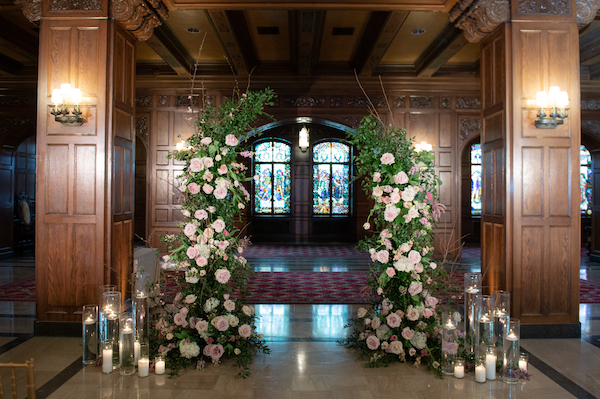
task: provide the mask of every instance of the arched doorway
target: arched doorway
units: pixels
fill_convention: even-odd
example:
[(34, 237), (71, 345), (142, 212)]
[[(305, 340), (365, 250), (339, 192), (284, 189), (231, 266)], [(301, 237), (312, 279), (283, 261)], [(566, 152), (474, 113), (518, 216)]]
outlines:
[[(352, 183), (353, 172), (352, 159), (352, 148), (345, 140), (347, 127), (330, 121), (312, 118), (294, 118), (267, 124), (258, 129), (261, 134), (252, 138), (249, 143), (253, 151), (263, 148), (271, 148), (271, 143), (289, 152), (289, 158), (282, 156), (278, 163), (270, 163), (254, 156), (250, 167), (253, 174), (259, 174), (262, 169), (268, 176), (252, 183), (249, 188), (252, 199), (247, 213), (248, 221), (248, 231), (254, 242), (303, 243), (322, 243), (355, 242), (357, 238), (356, 203), (356, 185)], [(317, 149), (325, 145), (346, 148), (348, 156), (333, 160), (314, 158)], [(289, 196), (278, 208), (265, 208), (261, 206), (261, 198), (257, 190), (261, 190), (266, 201), (262, 201), (266, 205), (278, 194), (274, 188), (276, 178), (281, 179), (282, 191)], [(309, 133), (309, 145), (305, 148), (299, 147), (299, 131), (305, 127)], [(289, 183), (285, 183), (284, 174), (289, 170)], [(316, 183), (323, 187), (319, 193), (315, 188)]]
[(477, 204), (481, 205), (481, 161), (480, 136), (477, 136), (468, 141), (461, 150), (461, 191), (460, 195), (461, 213), (461, 243), (464, 244), (462, 252), (462, 257), (475, 257), (480, 249), (481, 229), (481, 208)]

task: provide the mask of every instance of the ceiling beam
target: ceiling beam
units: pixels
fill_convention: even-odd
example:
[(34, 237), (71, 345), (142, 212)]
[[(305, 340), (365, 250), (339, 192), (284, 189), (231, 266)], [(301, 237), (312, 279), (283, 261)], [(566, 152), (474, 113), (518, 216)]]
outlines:
[(278, 9), (309, 9), (332, 10), (336, 9), (379, 10), (396, 11), (403, 10), (448, 12), (458, 0), (421, 0), (417, 1), (411, 0), (377, 0), (372, 2), (363, 0), (305, 0), (301, 2), (297, 2), (277, 0), (260, 1), (256, 0), (169, 0), (169, 10), (184, 10), (201, 9), (205, 10), (222, 9), (251, 10)]
[(361, 38), (353, 60), (351, 60), (351, 64), (360, 76), (371, 76), (373, 71), (377, 66), (385, 54), (396, 35), (409, 15), (409, 11), (397, 11), (393, 12), (383, 11), (373, 11), (370, 16), (363, 34)]
[(0, 54), (0, 70), (8, 74), (13, 75), (18, 75), (24, 65), (17, 61), (2, 54)]
[(462, 30), (449, 23), (417, 59), (415, 62), (415, 67), (417, 71), (417, 76), (422, 77), (431, 77), (451, 58), (463, 48), (468, 42)]
[(600, 61), (600, 28), (598, 28), (579, 38), (580, 50), (580, 61), (581, 65), (589, 65), (594, 64)]
[(248, 76), (258, 64), (258, 60), (254, 48), (243, 11), (207, 10), (206, 13), (209, 20), (213, 26), (215, 32), (219, 38), (228, 61), (235, 74), (239, 76)]
[(38, 53), (39, 43), (38, 38), (4, 18), (0, 17), (0, 46), (20, 55), (29, 60), (38, 62)]
[(321, 49), (322, 38), (325, 24), (326, 11), (308, 10), (296, 10), (288, 12), (289, 25), (290, 55), (291, 62), (298, 75), (310, 75), (318, 63)]
[(176, 36), (164, 20), (162, 24), (154, 28), (154, 33), (146, 42), (178, 75), (187, 76), (191, 76), (195, 62), (194, 58), (192, 57), (187, 49)]

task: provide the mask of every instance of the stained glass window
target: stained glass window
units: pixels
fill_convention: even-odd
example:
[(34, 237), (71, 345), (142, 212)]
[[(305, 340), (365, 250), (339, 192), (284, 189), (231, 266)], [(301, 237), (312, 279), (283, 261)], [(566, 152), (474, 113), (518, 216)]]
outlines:
[(471, 215), (481, 215), (482, 203), (481, 204), (482, 182), (482, 155), (481, 144), (475, 144), (471, 146), (471, 172)]
[(313, 148), (313, 213), (319, 215), (349, 215), (350, 189), (350, 147), (340, 142), (325, 142), (317, 144)]
[(592, 176), (591, 157), (589, 152), (584, 145), (581, 145), (580, 150), (580, 188), (581, 192), (580, 201), (580, 212), (583, 214), (591, 214), (591, 209), (592, 185), (591, 187)]
[(254, 173), (256, 177), (254, 185), (254, 211), (258, 214), (289, 214), (291, 210), (291, 197), (290, 193), (291, 181), (291, 171), (290, 167), (291, 151), (290, 145), (277, 141), (266, 141), (256, 145), (254, 149)]

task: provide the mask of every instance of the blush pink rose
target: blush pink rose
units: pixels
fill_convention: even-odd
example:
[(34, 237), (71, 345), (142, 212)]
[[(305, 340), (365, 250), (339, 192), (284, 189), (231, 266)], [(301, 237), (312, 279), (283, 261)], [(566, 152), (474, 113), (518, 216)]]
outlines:
[(419, 311), (415, 308), (411, 307), (410, 306), (406, 315), (407, 319), (411, 321), (415, 321), (418, 320), (419, 316)]
[(371, 335), (366, 339), (366, 343), (369, 349), (374, 350), (375, 350), (379, 347), (380, 343), (380, 340), (375, 335)]
[(204, 164), (203, 164), (201, 159), (197, 158), (192, 158), (190, 161), (190, 166), (189, 168), (191, 172), (199, 172), (203, 170), (204, 168)]
[(438, 303), (439, 302), (437, 298), (432, 296), (428, 296), (425, 302), (427, 306), (432, 307), (430, 308), (435, 308)]
[(204, 347), (203, 352), (204, 355), (210, 357), (210, 356), (212, 352), (212, 348), (217, 345), (211, 344), (209, 344)]
[(375, 329), (379, 328), (381, 324), (381, 320), (377, 317), (375, 317), (371, 322), (371, 326), (374, 330)]
[(425, 308), (422, 313), (424, 318), (429, 318), (433, 316), (433, 312), (432, 309), (428, 308)]
[(205, 183), (202, 188), (205, 194), (211, 194), (213, 192), (214, 188), (210, 185), (206, 183)]
[(422, 273), (424, 269), (423, 268), (423, 267), (420, 263), (415, 265), (415, 271), (418, 273)]
[(414, 250), (411, 250), (408, 254), (408, 259), (409, 259), (411, 263), (416, 264), (420, 262), (421, 258), (421, 256), (419, 252)]
[(403, 345), (401, 341), (395, 340), (390, 344), (389, 349), (389, 351), (394, 354), (399, 355), (403, 352)]
[(204, 137), (201, 141), (201, 143), (205, 145), (209, 145), (212, 141), (212, 138), (210, 137)]
[(248, 338), (251, 336), (252, 330), (250, 326), (246, 324), (244, 324), (238, 328), (238, 332), (240, 336), (244, 338)]
[(227, 173), (227, 166), (223, 164), (219, 167), (218, 172), (221, 175), (223, 175)]
[(422, 293), (422, 283), (420, 282), (413, 281), (409, 286), (408, 291), (411, 296), (413, 296), (418, 295), (421, 291)]
[(235, 308), (235, 303), (229, 299), (227, 299), (224, 303), (223, 305), (225, 309), (229, 312), (232, 312)]
[(225, 137), (225, 144), (229, 146), (236, 146), (239, 142), (235, 135), (231, 134), (230, 134)]
[(403, 243), (400, 247), (400, 251), (404, 253), (405, 253), (411, 250), (409, 249), (411, 248), (409, 244), (407, 243)]
[(196, 225), (189, 223), (188, 222), (184, 228), (184, 234), (189, 237), (195, 234), (196, 230)]
[(216, 329), (222, 332), (227, 330), (229, 327), (229, 322), (224, 317), (218, 316), (213, 321), (213, 323)]
[(200, 333), (206, 331), (208, 328), (208, 322), (204, 320), (196, 320), (195, 326), (196, 330)]
[(224, 349), (222, 345), (218, 344), (216, 344), (211, 348), (210, 355), (210, 356), (214, 362), (214, 360), (219, 360), (222, 356), (224, 352)]
[(399, 202), (400, 202), (401, 198), (401, 194), (400, 196), (399, 192), (395, 192), (391, 193), (389, 198), (390, 198), (391, 203), (395, 204)]
[(221, 186), (217, 186), (215, 190), (214, 191), (214, 195), (216, 199), (224, 199), (227, 195), (227, 190), (225, 187)]
[(194, 212), (196, 213), (194, 214), (195, 218), (199, 220), (203, 220), (208, 218), (208, 214), (204, 209), (200, 209)]
[(391, 313), (386, 317), (386, 321), (389, 327), (394, 328), (400, 327), (401, 319), (396, 313)]
[(414, 333), (415, 332), (408, 327), (405, 327), (402, 331), (401, 335), (402, 335), (403, 338), (409, 340), (413, 337)]
[(177, 325), (184, 327), (184, 328), (187, 327), (188, 323), (186, 320), (185, 315), (181, 313), (177, 313), (174, 317), (174, 323)]
[(396, 272), (394, 268), (390, 267), (389, 266), (386, 270), (386, 274), (391, 278), (395, 276), (396, 274)]
[(383, 188), (381, 186), (377, 186), (373, 188), (373, 196), (375, 197), (379, 197), (383, 195)]
[(380, 160), (382, 164), (387, 165), (393, 164), (395, 163), (395, 159), (393, 154), (389, 153), (384, 153), (381, 157), (381, 159)]
[(220, 233), (221, 232), (224, 230), (225, 226), (225, 224), (223, 220), (221, 219), (216, 219), (211, 225), (211, 226), (215, 231)]
[(215, 273), (215, 277), (218, 282), (222, 284), (226, 284), (229, 280), (231, 276), (229, 270), (225, 269), (218, 269)]
[(191, 194), (198, 194), (200, 191), (200, 186), (196, 183), (190, 183), (187, 187), (187, 188)]
[(401, 171), (395, 175), (394, 176), (394, 182), (397, 184), (405, 184), (409, 182), (409, 180), (408, 175), (403, 171)]
[(389, 222), (391, 222), (395, 220), (398, 215), (399, 215), (400, 211), (399, 209), (393, 206), (389, 207), (386, 207), (386, 209), (384, 213), (384, 219)]
[(201, 267), (205, 267), (208, 263), (206, 258), (201, 256), (200, 256), (195, 259), (196, 264)]
[(379, 262), (384, 264), (388, 262), (389, 260), (389, 252), (386, 250), (382, 250), (377, 252), (377, 259)]
[(203, 157), (202, 160), (203, 163), (206, 168), (209, 168), (213, 166), (214, 164), (214, 162), (212, 158), (208, 157)]
[(198, 251), (195, 247), (192, 246), (188, 247), (188, 248), (186, 252), (187, 257), (188, 255), (188, 258), (193, 259), (198, 255)]

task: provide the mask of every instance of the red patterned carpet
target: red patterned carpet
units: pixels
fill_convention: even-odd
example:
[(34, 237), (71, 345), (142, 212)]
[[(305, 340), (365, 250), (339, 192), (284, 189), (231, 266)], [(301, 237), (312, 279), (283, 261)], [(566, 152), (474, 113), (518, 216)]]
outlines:
[[(361, 294), (361, 289), (365, 286), (366, 278), (363, 273), (340, 272), (336, 273), (302, 272), (270, 272), (254, 273), (249, 282), (249, 295), (246, 299), (247, 303), (262, 304), (359, 304), (368, 302)], [(35, 277), (30, 277), (0, 286), (0, 301), (35, 302)], [(600, 284), (581, 279), (580, 303), (600, 303)]]
[(352, 245), (308, 245), (304, 246), (300, 245), (264, 245), (260, 244), (251, 246), (245, 249), (242, 255), (247, 258), (266, 257), (294, 257), (317, 258), (331, 257), (340, 258), (364, 258), (368, 260), (369, 256), (366, 252), (356, 248)]

